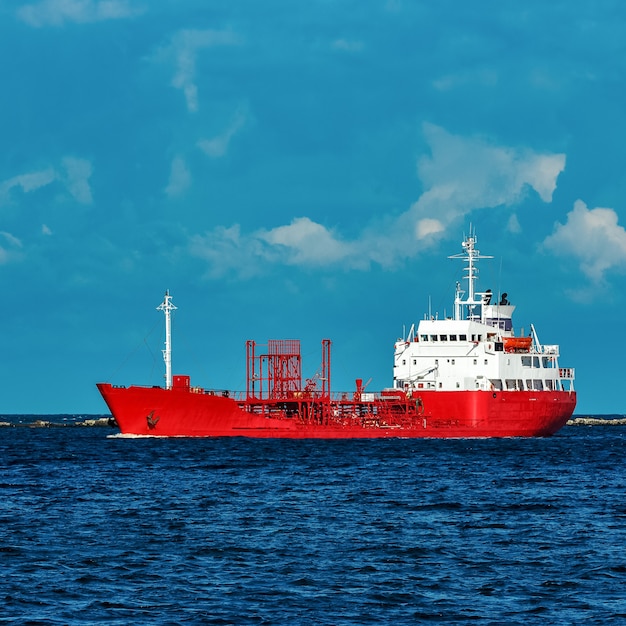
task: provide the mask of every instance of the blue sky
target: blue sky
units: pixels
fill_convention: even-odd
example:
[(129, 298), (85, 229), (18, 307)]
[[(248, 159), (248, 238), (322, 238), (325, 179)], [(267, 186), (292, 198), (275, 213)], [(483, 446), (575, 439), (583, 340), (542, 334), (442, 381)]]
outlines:
[(561, 365), (577, 368), (578, 413), (625, 413), (622, 389), (626, 253), (626, 8), (621, 1), (542, 0), (481, 2), (402, 0), (37, 0), (0, 2), (0, 52), (3, 58), (0, 109), (0, 277), (4, 295), (1, 413), (105, 413), (95, 382), (161, 384), (163, 320), (156, 308), (168, 288), (178, 309), (173, 319), (173, 373), (188, 373), (199, 386), (244, 389), (246, 339), (301, 338), (304, 374), (311, 377), (320, 366), (322, 338), (333, 340), (333, 389), (352, 389), (356, 378), (371, 379), (371, 391), (392, 385), (393, 342), (428, 310), (450, 313), (461, 263), (449, 259), (472, 224), (482, 252), (495, 258), (481, 263), (480, 288), (507, 292), (516, 309), (516, 331), (535, 325), (541, 342), (561, 345)]

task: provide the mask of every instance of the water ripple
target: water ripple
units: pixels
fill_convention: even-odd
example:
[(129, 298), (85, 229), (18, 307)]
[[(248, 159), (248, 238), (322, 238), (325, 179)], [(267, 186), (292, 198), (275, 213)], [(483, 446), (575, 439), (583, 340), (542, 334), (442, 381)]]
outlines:
[(0, 442), (0, 522), (1, 624), (375, 624), (380, 623), (603, 624), (626, 617), (626, 562), (622, 550), (626, 537), (625, 481), (620, 471), (626, 445), (622, 430), (593, 427), (564, 429), (555, 437), (538, 440), (472, 441), (349, 441), (343, 442), (110, 438), (100, 429), (6, 429)]

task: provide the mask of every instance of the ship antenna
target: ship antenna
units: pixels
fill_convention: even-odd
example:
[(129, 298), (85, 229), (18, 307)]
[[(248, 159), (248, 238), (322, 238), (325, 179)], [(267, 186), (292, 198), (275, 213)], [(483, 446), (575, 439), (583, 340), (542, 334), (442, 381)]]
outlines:
[(470, 235), (464, 238), (462, 245), (464, 253), (454, 255), (447, 257), (453, 259), (458, 258), (464, 260), (467, 264), (464, 269), (466, 273), (465, 277), (468, 285), (468, 296), (465, 300), (461, 299), (464, 292), (459, 289), (458, 282), (455, 297), (455, 319), (461, 319), (461, 314), (463, 307), (466, 307), (467, 319), (473, 319), (475, 308), (482, 303), (482, 298), (476, 298), (475, 283), (478, 274), (478, 270), (476, 266), (476, 260), (492, 258), (494, 257), (479, 254), (481, 253), (476, 249), (477, 238), (475, 232), (472, 233), (470, 228)]
[(165, 349), (162, 350), (166, 371), (165, 373), (166, 389), (172, 389), (172, 383), (171, 350), (171, 311), (178, 308), (172, 304), (169, 290), (166, 290), (163, 302), (156, 309), (163, 311), (165, 315)]

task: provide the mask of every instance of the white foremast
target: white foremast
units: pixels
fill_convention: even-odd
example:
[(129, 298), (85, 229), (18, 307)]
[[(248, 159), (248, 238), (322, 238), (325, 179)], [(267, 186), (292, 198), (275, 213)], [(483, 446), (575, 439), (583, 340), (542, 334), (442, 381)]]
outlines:
[(165, 316), (165, 349), (162, 350), (163, 357), (165, 365), (165, 375), (166, 389), (171, 389), (172, 387), (171, 345), (171, 311), (178, 308), (172, 304), (169, 290), (166, 290), (163, 302), (159, 306), (155, 308), (164, 312)]

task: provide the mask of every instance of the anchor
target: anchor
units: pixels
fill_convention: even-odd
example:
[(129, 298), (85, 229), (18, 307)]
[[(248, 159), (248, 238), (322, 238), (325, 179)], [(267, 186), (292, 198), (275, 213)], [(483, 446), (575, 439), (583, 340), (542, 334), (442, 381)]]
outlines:
[(154, 429), (156, 426), (160, 418), (159, 416), (155, 417), (154, 416), (154, 410), (150, 412), (150, 414), (146, 417), (147, 421), (147, 424), (149, 429)]

